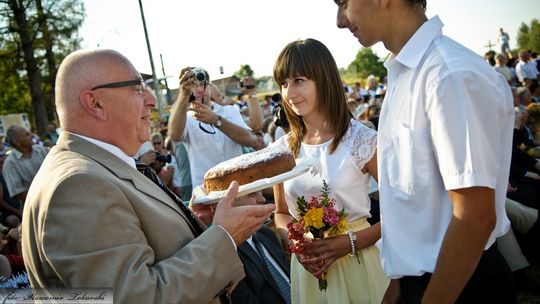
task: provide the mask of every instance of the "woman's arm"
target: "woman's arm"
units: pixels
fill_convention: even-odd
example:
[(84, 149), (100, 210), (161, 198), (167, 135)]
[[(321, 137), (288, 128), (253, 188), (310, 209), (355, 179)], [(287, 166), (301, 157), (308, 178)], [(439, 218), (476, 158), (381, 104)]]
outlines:
[(289, 213), (285, 198), (283, 183), (281, 183), (273, 186), (274, 194), (274, 198), (276, 209), (275, 208), (274, 220), (278, 233), (283, 240), (288, 240), (288, 235), (287, 224), (292, 221), (292, 217)]

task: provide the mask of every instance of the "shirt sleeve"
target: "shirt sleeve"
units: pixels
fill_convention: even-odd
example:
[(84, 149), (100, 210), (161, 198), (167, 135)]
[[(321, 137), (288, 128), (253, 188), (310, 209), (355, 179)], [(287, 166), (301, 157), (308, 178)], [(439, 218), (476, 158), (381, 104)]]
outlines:
[(511, 93), (503, 78), (498, 76), (496, 83), (489, 83), (482, 77), (470, 71), (458, 71), (450, 74), (443, 78), (428, 91), (426, 105), (431, 127), (431, 139), (441, 175), (447, 190), (466, 188), (476, 186), (482, 186), (494, 189), (497, 181), (497, 174), (502, 156), (506, 150), (501, 147), (501, 136), (507, 123), (511, 107), (508, 103), (511, 98)]
[(4, 177), (6, 184), (7, 190), (9, 193), (10, 197), (14, 197), (28, 190), (25, 186), (21, 176), (18, 171), (16, 166), (14, 165), (12, 161), (5, 161), (3, 167), (2, 174)]
[(232, 123), (245, 129), (251, 130), (242, 117), (242, 116), (239, 111), (238, 111), (233, 107), (235, 106), (224, 106), (223, 109), (227, 116), (225, 118), (231, 122)]

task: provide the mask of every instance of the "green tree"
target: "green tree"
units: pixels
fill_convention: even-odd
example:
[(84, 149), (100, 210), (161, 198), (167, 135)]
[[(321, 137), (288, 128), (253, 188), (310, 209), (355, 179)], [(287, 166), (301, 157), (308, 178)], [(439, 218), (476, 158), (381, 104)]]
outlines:
[(80, 39), (77, 33), (84, 19), (84, 7), (80, 0), (0, 0), (0, 35), (4, 38), (0, 40), (0, 70), (4, 76), (0, 81), (0, 102), (2, 114), (20, 112), (27, 112), (39, 135), (45, 132), (48, 121), (55, 118), (54, 99), (54, 83), (59, 62), (69, 53), (79, 47)]
[(517, 38), (517, 44), (519, 50), (525, 49), (529, 49), (536, 53), (540, 52), (540, 23), (537, 19), (533, 19), (529, 25), (522, 23), (518, 31)]
[(358, 77), (365, 78), (371, 74), (377, 77), (381, 77), (386, 75), (386, 70), (381, 59), (373, 52), (371, 48), (361, 48), (357, 54), (355, 60), (348, 66), (347, 71), (348, 74), (352, 74)]
[(239, 70), (234, 73), (234, 77), (235, 76), (241, 79), (244, 77), (249, 76), (253, 77), (254, 73), (254, 72), (248, 63), (245, 65), (241, 65)]

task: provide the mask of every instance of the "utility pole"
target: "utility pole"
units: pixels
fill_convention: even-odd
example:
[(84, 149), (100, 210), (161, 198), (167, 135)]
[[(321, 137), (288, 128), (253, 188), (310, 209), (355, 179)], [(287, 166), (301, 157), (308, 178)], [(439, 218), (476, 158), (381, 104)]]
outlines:
[(154, 89), (156, 93), (158, 108), (160, 119), (164, 118), (163, 111), (163, 96), (161, 90), (160, 85), (157, 79), (155, 70), (151, 48), (147, 29), (143, 9), (142, 0), (139, 0), (140, 11), (144, 30), (147, 47), (148, 52), (151, 66), (153, 82)]
[(171, 100), (171, 95), (169, 87), (168, 88), (167, 76), (165, 72), (163, 61), (163, 57), (161, 53), (160, 55), (161, 69), (162, 69), (163, 77), (167, 93), (166, 94), (167, 100), (166, 98), (167, 104), (170, 104)]

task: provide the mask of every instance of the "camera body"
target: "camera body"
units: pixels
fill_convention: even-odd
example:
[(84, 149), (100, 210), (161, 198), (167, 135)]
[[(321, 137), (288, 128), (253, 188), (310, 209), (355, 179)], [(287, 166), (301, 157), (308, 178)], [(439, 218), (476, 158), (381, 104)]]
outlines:
[(164, 164), (165, 163), (171, 163), (172, 159), (171, 155), (170, 154), (164, 155), (160, 154), (156, 152), (156, 161), (157, 161)]
[(243, 81), (240, 81), (239, 84), (240, 88), (251, 89), (253, 89), (257, 86), (253, 85), (245, 85)]
[(281, 94), (277, 93), (272, 96), (272, 100), (278, 103), (274, 108), (273, 112), (274, 118), (274, 122), (275, 126), (285, 128), (289, 128), (290, 126), (286, 116), (284, 108), (283, 109)]
[(194, 67), (190, 69), (192, 70), (195, 81), (200, 82), (207, 82), (207, 76), (206, 72), (203, 68), (199, 67)]

